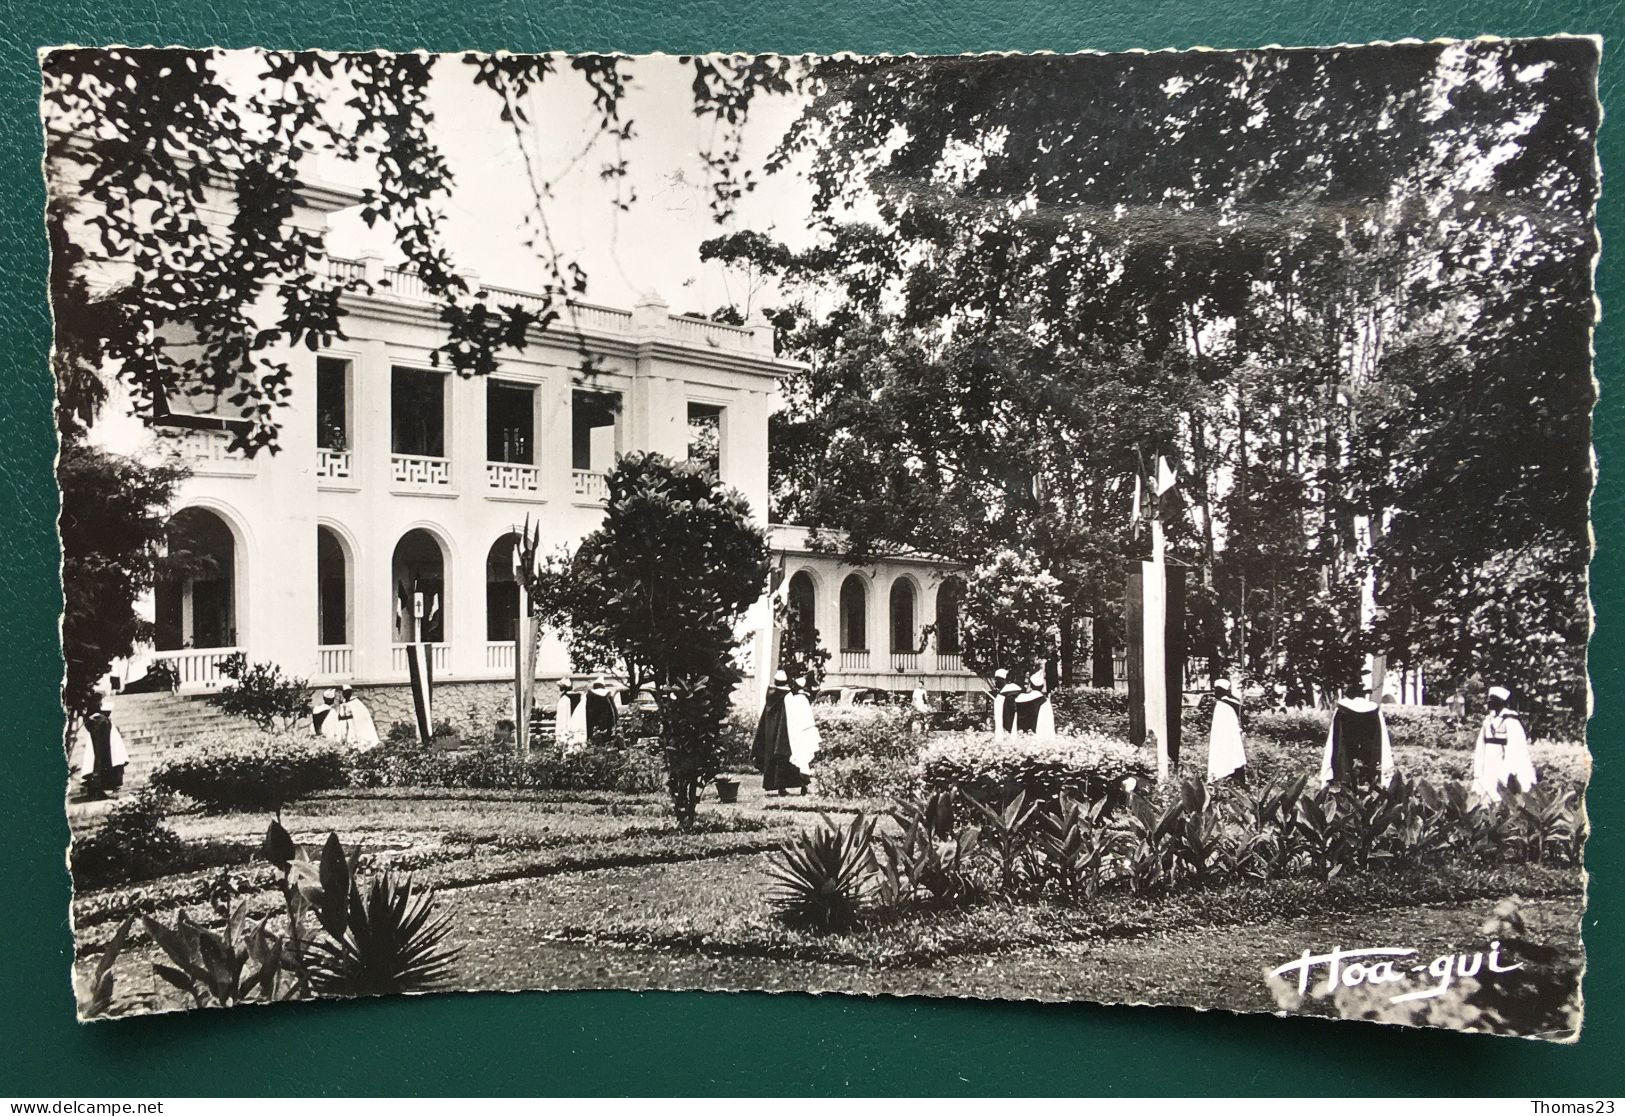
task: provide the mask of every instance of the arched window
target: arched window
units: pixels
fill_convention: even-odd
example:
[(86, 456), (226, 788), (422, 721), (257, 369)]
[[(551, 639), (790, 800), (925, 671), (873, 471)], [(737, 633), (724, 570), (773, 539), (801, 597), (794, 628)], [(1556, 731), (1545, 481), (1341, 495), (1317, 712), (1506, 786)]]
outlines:
[(816, 592), (812, 579), (806, 571), (798, 571), (790, 580), (787, 591), (788, 620), (786, 645), (792, 652), (801, 653), (811, 649), (818, 637), (816, 625)]
[(912, 581), (905, 577), (900, 577), (893, 582), (890, 593), (889, 617), (890, 621), (890, 649), (893, 654), (908, 654), (916, 652), (915, 617), (915, 593)]
[(166, 528), (168, 576), (154, 586), (155, 648), (161, 650), (234, 647), (237, 639), (236, 604), (236, 543), (230, 528), (220, 516), (202, 507), (188, 507), (174, 513)]
[(960, 616), (964, 594), (964, 583), (956, 577), (950, 577), (939, 587), (936, 600), (935, 637), (937, 650), (940, 654), (955, 655), (961, 653), (960, 630)]
[(395, 643), (409, 643), (415, 638), (414, 595), (421, 594), (423, 603), (422, 638), (428, 643), (442, 643), (447, 629), (446, 620), (449, 603), (446, 592), (446, 558), (439, 542), (430, 532), (416, 527), (402, 536), (395, 548), (392, 561), (393, 635)]
[(867, 597), (864, 579), (859, 574), (852, 574), (843, 582), (840, 593), (841, 651), (861, 651), (867, 649)]
[(326, 526), (318, 525), (317, 532), (318, 626), (318, 644), (325, 647), (343, 646), (349, 644), (349, 587), (348, 564), (343, 545), (335, 532)]
[(519, 629), (519, 586), (514, 577), (513, 564), (514, 549), (519, 540), (517, 534), (510, 532), (497, 539), (491, 546), (486, 563), (486, 600), (487, 612), (486, 637), (488, 641), (511, 641), (517, 638)]

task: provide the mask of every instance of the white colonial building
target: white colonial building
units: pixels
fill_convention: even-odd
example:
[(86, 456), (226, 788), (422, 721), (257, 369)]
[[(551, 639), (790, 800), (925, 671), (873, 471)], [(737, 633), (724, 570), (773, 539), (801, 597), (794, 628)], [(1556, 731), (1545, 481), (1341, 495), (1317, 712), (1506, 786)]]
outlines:
[[(171, 521), (170, 550), (209, 556), (204, 573), (159, 586), (150, 600), (155, 645), (116, 667), (114, 685), (122, 688), (164, 663), (185, 692), (217, 688), (224, 659), (238, 651), (319, 683), (398, 687), (407, 677), (406, 645), (413, 637), (412, 596), (421, 593), (437, 685), (512, 679), (519, 605), (511, 570), (513, 532), (527, 520), (541, 525), (544, 549), (580, 540), (601, 519), (607, 471), (617, 454), (634, 448), (709, 461), (765, 523), (768, 502), (768, 419), (780, 378), (792, 365), (774, 355), (772, 328), (764, 322), (741, 327), (673, 315), (656, 295), (627, 310), (577, 303), (554, 328), (534, 332), (523, 352), (505, 352), (495, 374), (466, 378), (436, 367), (430, 356), (445, 340), (436, 307), (416, 276), (373, 259), (327, 259), (332, 279), (365, 278), (372, 292), (344, 295), (346, 338), (318, 351), (284, 350), (294, 370), (292, 400), (280, 414), (280, 452), (247, 459), (227, 451), (232, 407), (182, 398), (136, 434), (137, 451), (150, 459), (172, 455), (190, 467)], [(925, 673), (942, 680), (934, 688), (964, 688), (974, 680), (958, 668), (956, 620), (946, 644), (939, 614), (952, 595), (940, 562), (895, 562), (857, 571), (807, 547), (804, 531), (773, 531), (794, 608), (811, 610), (833, 651), (829, 684), (902, 688), (901, 676)], [(358, 194), (328, 186), (308, 188), (298, 220), (323, 231), (329, 214), (360, 202)], [(765, 595), (750, 617), (757, 693), (774, 643), (773, 608)], [(570, 670), (565, 647), (546, 637), (537, 675), (555, 677)], [(542, 300), (520, 291), (486, 288), (499, 301)], [(918, 632), (935, 623), (938, 645), (923, 649)], [(594, 373), (582, 373), (583, 351), (593, 358)]]

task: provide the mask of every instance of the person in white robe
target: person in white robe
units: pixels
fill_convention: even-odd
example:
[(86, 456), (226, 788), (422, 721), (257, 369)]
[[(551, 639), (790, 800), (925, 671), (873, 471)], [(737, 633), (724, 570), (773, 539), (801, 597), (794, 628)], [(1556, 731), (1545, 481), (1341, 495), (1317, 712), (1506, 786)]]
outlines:
[(1475, 747), (1472, 774), (1472, 789), (1480, 798), (1499, 802), (1504, 789), (1529, 790), (1538, 780), (1530, 753), (1527, 732), (1518, 713), (1509, 707), (1512, 694), (1505, 687), (1495, 686), (1488, 689), (1487, 700), (1489, 710), (1484, 719)]
[(1334, 707), (1320, 771), (1320, 782), (1324, 784), (1336, 781), (1350, 786), (1375, 781), (1386, 788), (1391, 782), (1395, 771), (1388, 726), (1379, 705), (1365, 697), (1362, 688), (1352, 684)]
[(558, 686), (560, 693), (555, 709), (555, 741), (565, 755), (577, 753), (584, 748), (586, 739), (586, 708), (585, 695), (574, 689), (572, 680), (568, 675), (559, 679)]
[(128, 751), (119, 731), (97, 695), (93, 700), (93, 706), (81, 720), (76, 732), (76, 744), (71, 770), (79, 776), (86, 794), (94, 798), (107, 798), (118, 794), (122, 787), (125, 769), (128, 763)]
[(1214, 681), (1212, 688), (1214, 701), (1207, 760), (1207, 782), (1214, 783), (1235, 776), (1238, 780), (1245, 779), (1247, 761), (1243, 740), (1240, 702), (1234, 695), (1229, 681), (1222, 678)]
[[(810, 777), (811, 765), (821, 746), (821, 738), (814, 719), (805, 677), (791, 680), (790, 691), (785, 696), (783, 705), (786, 731), (789, 737), (790, 761), (803, 776)], [(803, 796), (807, 793), (807, 786), (805, 782), (801, 789)]]
[(335, 713), (334, 703), (337, 696), (336, 690), (331, 688), (324, 690), (312, 711), (312, 728), (314, 735), (320, 738), (331, 738), (336, 736), (338, 723)]
[(339, 729), (338, 738), (354, 750), (367, 751), (379, 745), (380, 739), (369, 709), (349, 684), (341, 689), (341, 700), (336, 713)]
[(994, 673), (991, 689), (992, 697), (992, 715), (993, 735), (996, 739), (1007, 734), (1004, 716), (1008, 689), (1019, 693), (1019, 687), (1010, 687), (1008, 670), (1001, 668)]

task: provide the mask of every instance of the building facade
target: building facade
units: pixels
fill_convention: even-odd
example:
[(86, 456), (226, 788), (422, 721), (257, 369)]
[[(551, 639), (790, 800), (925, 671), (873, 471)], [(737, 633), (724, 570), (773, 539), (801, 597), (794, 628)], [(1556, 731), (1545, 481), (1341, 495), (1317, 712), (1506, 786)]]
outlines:
[[(768, 505), (768, 421), (780, 377), (794, 365), (775, 356), (772, 327), (762, 322), (740, 327), (676, 315), (655, 295), (628, 310), (578, 303), (487, 376), (463, 377), (436, 367), (431, 355), (445, 340), (436, 305), (415, 275), (373, 259), (328, 259), (322, 264), (331, 279), (365, 279), (371, 292), (344, 294), (346, 337), (316, 352), (287, 350), (295, 391), (280, 415), (280, 452), (248, 459), (228, 451), (230, 409), (211, 397), (181, 399), (139, 431), (137, 452), (150, 460), (176, 458), (189, 468), (170, 523), (169, 550), (197, 558), (191, 574), (158, 586), (147, 605), (156, 630), (155, 644), (115, 667), (114, 686), (168, 674), (183, 692), (218, 688), (224, 662), (237, 652), (324, 685), (401, 686), (407, 678), (406, 646), (419, 635), (431, 646), (436, 684), (512, 680), (520, 606), (511, 561), (514, 533), (526, 522), (541, 524), (543, 550), (576, 543), (600, 522), (606, 493), (605, 474), (618, 454), (634, 449), (708, 462), (765, 525)], [(807, 550), (805, 532), (775, 528), (773, 536), (798, 606), (819, 610), (819, 627), (843, 634), (832, 672), (838, 684), (897, 685), (896, 675), (924, 670), (942, 677), (957, 669), (957, 655), (907, 649), (886, 621), (907, 597), (910, 633), (936, 615), (941, 566), (836, 572), (837, 559)], [(748, 617), (753, 679), (742, 698), (753, 699), (765, 683), (775, 638), (773, 600), (765, 595)], [(337, 188), (310, 189), (297, 219), (323, 230), (327, 216), (361, 199)], [(548, 634), (538, 661), (538, 676), (555, 677), (570, 671), (566, 648)], [(494, 302), (542, 302), (535, 294), (486, 287)]]

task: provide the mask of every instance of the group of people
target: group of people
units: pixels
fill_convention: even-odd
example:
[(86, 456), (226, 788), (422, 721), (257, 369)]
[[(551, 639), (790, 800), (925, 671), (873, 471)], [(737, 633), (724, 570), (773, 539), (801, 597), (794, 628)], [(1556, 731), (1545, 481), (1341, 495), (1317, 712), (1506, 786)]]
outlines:
[[(1389, 728), (1380, 704), (1369, 699), (1360, 686), (1350, 686), (1333, 709), (1319, 772), (1320, 783), (1389, 785), (1395, 772)], [(1536, 784), (1537, 778), (1529, 750), (1528, 733), (1518, 713), (1511, 706), (1511, 692), (1503, 686), (1492, 686), (1487, 693), (1487, 710), (1476, 739), (1472, 770), (1472, 789), (1478, 797), (1497, 802), (1507, 788), (1526, 790)], [(1228, 780), (1245, 782), (1248, 767), (1243, 737), (1244, 720), (1241, 703), (1226, 679), (1218, 679), (1212, 686), (1213, 708), (1207, 762), (1207, 780), (1211, 783)]]
[(1038, 736), (1053, 736), (1055, 732), (1054, 708), (1048, 692), (1046, 674), (1041, 670), (1033, 673), (1024, 684), (1013, 681), (1008, 670), (1001, 668), (994, 673), (992, 718), (994, 738), (1020, 733)]
[(370, 710), (349, 684), (325, 690), (312, 710), (312, 725), (314, 734), (319, 737), (336, 741), (360, 751), (370, 750), (381, 742)]
[(808, 681), (805, 677), (792, 678), (783, 670), (778, 670), (770, 686), (754, 737), (754, 762), (762, 773), (764, 791), (784, 796), (794, 789), (805, 795), (810, 785), (809, 770), (822, 742), (813, 716)]
[(584, 750), (589, 742), (603, 741), (612, 736), (620, 717), (622, 698), (613, 691), (603, 676), (596, 676), (585, 691), (576, 689), (573, 678), (567, 675), (558, 679), (559, 695), (555, 710), (555, 740), (565, 754), (573, 754)]

